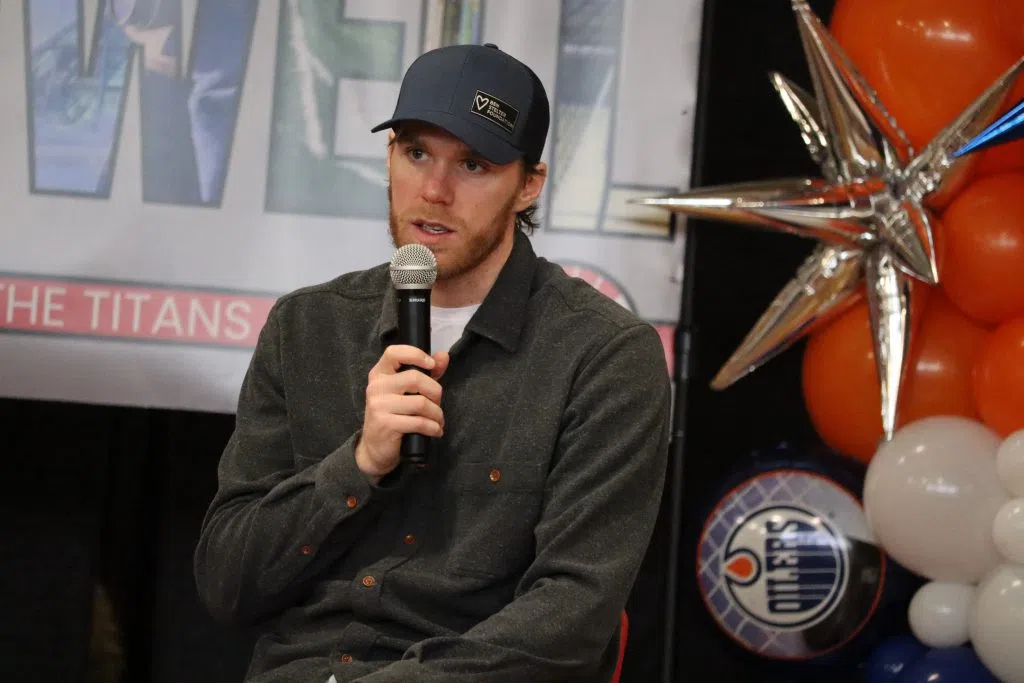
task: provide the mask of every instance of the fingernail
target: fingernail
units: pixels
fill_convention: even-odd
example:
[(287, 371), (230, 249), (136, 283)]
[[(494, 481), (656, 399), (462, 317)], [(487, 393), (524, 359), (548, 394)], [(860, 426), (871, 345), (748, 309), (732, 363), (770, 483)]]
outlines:
[(429, 368), (433, 368), (436, 363), (432, 356), (428, 356), (426, 357), (427, 363)]

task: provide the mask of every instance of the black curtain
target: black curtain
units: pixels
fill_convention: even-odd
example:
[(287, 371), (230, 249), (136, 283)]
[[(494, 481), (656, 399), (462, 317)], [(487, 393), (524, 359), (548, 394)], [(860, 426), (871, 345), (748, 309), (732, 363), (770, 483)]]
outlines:
[[(855, 658), (827, 671), (790, 666), (771, 666), (727, 640), (712, 621), (699, 594), (696, 572), (697, 539), (711, 500), (736, 473), (751, 464), (751, 455), (787, 443), (797, 452), (825, 452), (804, 408), (801, 386), (801, 362), (804, 343), (800, 343), (725, 390), (710, 389), (711, 380), (816, 244), (809, 240), (718, 222), (690, 220), (689, 259), (680, 333), (689, 337), (689, 354), (681, 359), (690, 373), (679, 392), (686, 407), (678, 437), (683, 458), (676, 535), (662, 542), (678, 544), (679, 562), (666, 568), (675, 576), (674, 593), (661, 624), (667, 638), (662, 681), (726, 681), (772, 683), (805, 680), (845, 683), (859, 680)], [(693, 185), (704, 186), (793, 177), (820, 177), (822, 171), (811, 161), (797, 130), (767, 78), (775, 70), (813, 93), (794, 15), (789, 2), (748, 2), (741, 0), (706, 0), (695, 163)], [(813, 11), (828, 24), (833, 0), (809, 0)], [(833, 464), (855, 478), (860, 468), (838, 461)]]
[[(124, 638), (125, 682), (208, 683), (241, 680), (255, 634), (213, 624), (198, 604), (191, 573), (191, 556), (202, 515), (213, 493), (217, 460), (234, 424), (231, 415), (7, 400), (0, 401), (3, 440), (4, 524), (0, 560), (0, 681), (85, 681), (96, 586), (104, 586)], [(763, 681), (763, 671), (738, 657), (709, 621), (696, 592), (691, 540), (697, 502), (732, 472), (736, 462), (752, 449), (780, 441), (815, 441), (800, 395), (799, 346), (723, 393), (708, 389), (710, 379), (813, 245), (806, 241), (727, 225), (691, 221), (682, 322), (678, 333), (679, 365), (675, 454), (658, 527), (629, 604), (631, 629), (623, 682), (684, 681)], [(775, 69), (808, 88), (810, 84), (789, 2), (782, 1), (706, 0), (694, 177), (696, 186), (817, 173), (766, 77)], [(826, 22), (832, 3), (824, 0), (810, 4)]]

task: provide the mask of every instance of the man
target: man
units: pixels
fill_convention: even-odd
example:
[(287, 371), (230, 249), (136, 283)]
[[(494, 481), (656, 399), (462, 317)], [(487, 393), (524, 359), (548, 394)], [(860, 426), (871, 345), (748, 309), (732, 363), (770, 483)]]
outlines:
[[(585, 283), (535, 255), (524, 231), (547, 174), (541, 158), (550, 117), (544, 86), (529, 68), (491, 45), (445, 47), (421, 56), (405, 75), (394, 117), (373, 130), (389, 129), (388, 160), (391, 233), (397, 246), (416, 241), (431, 248), (439, 267), (432, 300), (437, 347), (432, 354), (394, 343), (397, 324), (395, 299), (386, 264), (281, 297), (270, 313), (241, 390), (236, 427), (220, 463), (218, 491), (205, 518), (194, 561), (199, 593), (214, 616), (241, 621), (274, 619), (256, 646), (247, 679), (261, 683), (295, 681), (319, 683), (608, 681), (616, 665), (619, 619), (653, 529), (666, 467), (670, 393), (662, 346), (653, 328)], [(400, 463), (401, 434), (417, 432), (432, 437), (436, 447), (424, 469)]]

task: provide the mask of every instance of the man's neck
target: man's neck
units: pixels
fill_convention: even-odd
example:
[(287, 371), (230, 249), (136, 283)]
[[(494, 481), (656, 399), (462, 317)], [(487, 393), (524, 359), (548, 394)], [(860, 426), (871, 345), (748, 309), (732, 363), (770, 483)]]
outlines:
[(514, 244), (514, 235), (512, 232), (485, 261), (466, 273), (435, 283), (431, 295), (431, 305), (443, 308), (452, 308), (468, 306), (481, 303), (493, 286), (510, 255)]

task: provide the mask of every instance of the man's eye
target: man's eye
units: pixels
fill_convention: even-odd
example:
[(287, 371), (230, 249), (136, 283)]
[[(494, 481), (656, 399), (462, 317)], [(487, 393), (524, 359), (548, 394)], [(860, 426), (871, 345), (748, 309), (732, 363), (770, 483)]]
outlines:
[(475, 172), (483, 170), (484, 166), (476, 161), (471, 159), (464, 161), (467, 170), (471, 172)]
[(412, 159), (417, 160), (422, 158), (424, 154), (423, 150), (416, 148), (409, 148), (408, 154)]

